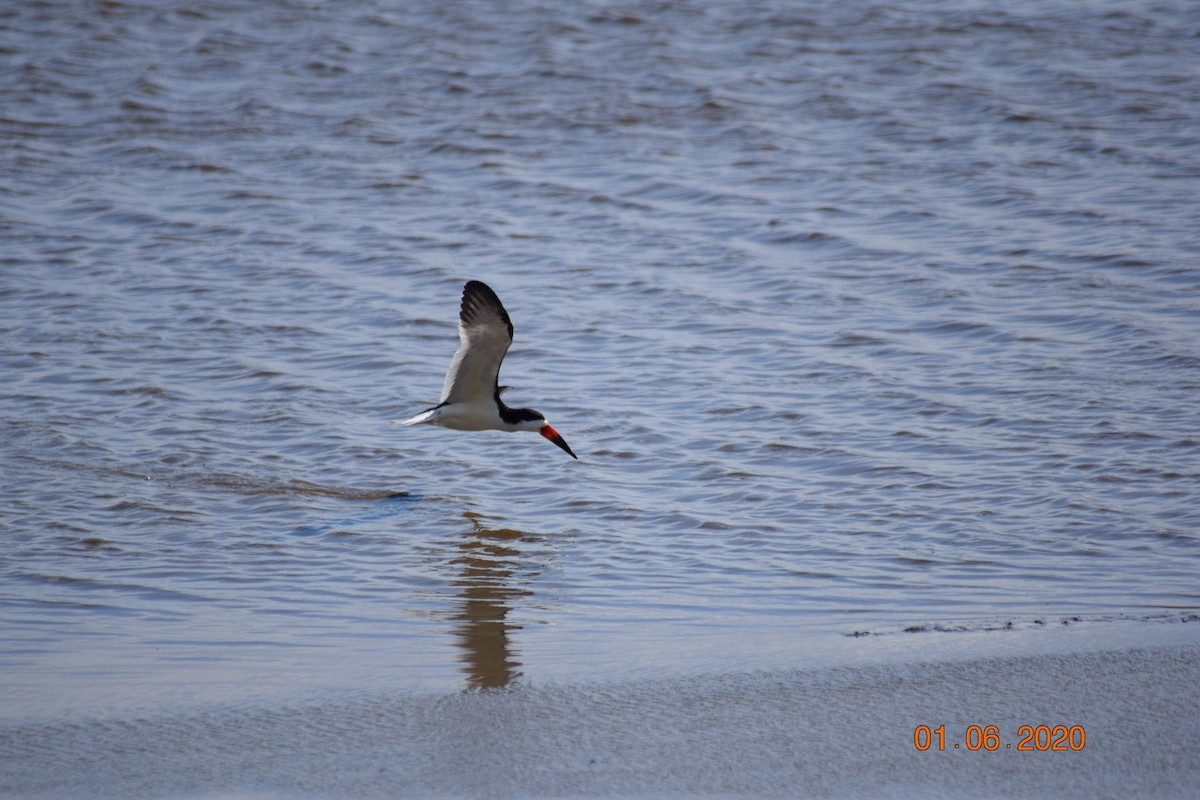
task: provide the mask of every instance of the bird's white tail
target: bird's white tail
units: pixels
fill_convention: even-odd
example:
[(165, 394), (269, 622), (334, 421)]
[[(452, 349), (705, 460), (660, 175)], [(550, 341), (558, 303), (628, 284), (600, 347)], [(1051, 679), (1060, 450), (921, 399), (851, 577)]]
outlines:
[(391, 424), (400, 425), (412, 425), (429, 422), (441, 415), (441, 409), (435, 408), (428, 410), (406, 420), (393, 420)]

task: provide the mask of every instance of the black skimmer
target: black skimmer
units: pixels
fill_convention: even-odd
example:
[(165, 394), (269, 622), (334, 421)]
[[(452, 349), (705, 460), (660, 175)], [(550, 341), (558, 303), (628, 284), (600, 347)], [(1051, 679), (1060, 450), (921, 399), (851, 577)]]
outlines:
[(428, 424), (458, 430), (534, 431), (538, 433), (577, 459), (563, 438), (538, 411), (526, 408), (509, 408), (501, 399), (501, 394), (510, 387), (498, 385), (499, 369), (513, 338), (513, 326), (501, 302), (493, 290), (479, 280), (465, 283), (461, 305), (459, 331), (460, 343), (447, 372), (439, 404), (401, 423), (405, 425)]

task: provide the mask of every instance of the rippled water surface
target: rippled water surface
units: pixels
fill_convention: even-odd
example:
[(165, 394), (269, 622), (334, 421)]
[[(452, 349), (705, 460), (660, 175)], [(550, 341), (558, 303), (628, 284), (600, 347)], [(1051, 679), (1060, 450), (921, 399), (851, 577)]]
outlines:
[[(274, 693), (499, 686), (518, 682), (781, 667), (885, 638), (990, 636), (988, 631), (1139, 620), (1149, 627), (1195, 617), (1200, 601), (1200, 269), (1200, 17), (1191, 3), (610, 3), (130, 2), (8, 4), (0, 13), (0, 421), (1, 425), (0, 675), (10, 715), (150, 702), (203, 703)], [(502, 375), (508, 403), (541, 409), (581, 457), (577, 463), (537, 436), (390, 426), (434, 403), (454, 348), (460, 288), (471, 277), (489, 283), (506, 303), (517, 333)]]

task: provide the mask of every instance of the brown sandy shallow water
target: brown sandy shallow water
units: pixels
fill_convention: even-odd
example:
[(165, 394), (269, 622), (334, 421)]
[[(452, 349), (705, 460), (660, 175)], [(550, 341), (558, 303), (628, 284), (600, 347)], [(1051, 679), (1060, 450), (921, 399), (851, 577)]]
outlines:
[[(1163, 626), (1159, 638), (1176, 638), (1175, 645), (853, 666), (389, 697), (371, 695), (296, 705), (19, 723), (0, 729), (0, 795), (8, 797), (336, 798), (351, 797), (1006, 797), (1193, 797), (1200, 780), (1200, 638), (1195, 624)], [(1021, 725), (1081, 727), (1087, 735), (1082, 748), (1021, 749)], [(945, 728), (945, 749), (917, 750), (913, 732), (921, 724)], [(971, 726), (996, 726), (995, 750), (972, 749)]]

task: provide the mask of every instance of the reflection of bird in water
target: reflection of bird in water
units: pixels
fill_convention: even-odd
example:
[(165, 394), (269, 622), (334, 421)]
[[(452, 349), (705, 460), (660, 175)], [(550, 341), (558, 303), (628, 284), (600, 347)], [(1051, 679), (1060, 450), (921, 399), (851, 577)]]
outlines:
[(526, 408), (512, 409), (499, 398), (506, 388), (498, 385), (499, 369), (513, 338), (513, 327), (507, 313), (494, 291), (480, 281), (471, 281), (465, 284), (461, 306), (459, 332), (461, 342), (448, 370), (439, 404), (401, 423), (407, 425), (424, 423), (458, 430), (534, 431), (551, 441), (573, 457), (577, 458), (565, 441), (539, 411)]
[(474, 688), (496, 688), (506, 686), (518, 677), (520, 664), (513, 656), (509, 632), (520, 627), (505, 620), (514, 599), (531, 595), (530, 591), (512, 585), (520, 551), (514, 545), (527, 536), (520, 531), (509, 529), (487, 530), (468, 512), (476, 529), (458, 544), (461, 553), (454, 561), (460, 568), (460, 576), (454, 583), (460, 588), (461, 610), (453, 618), (461, 622), (456, 631), (464, 651), (469, 687)]

